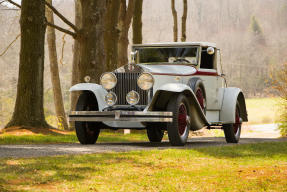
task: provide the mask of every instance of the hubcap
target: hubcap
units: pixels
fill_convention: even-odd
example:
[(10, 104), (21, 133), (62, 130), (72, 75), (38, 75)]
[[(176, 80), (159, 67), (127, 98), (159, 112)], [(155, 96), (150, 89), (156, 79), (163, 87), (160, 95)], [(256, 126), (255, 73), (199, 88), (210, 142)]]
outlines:
[(205, 108), (205, 101), (204, 97), (203, 92), (200, 87), (196, 92), (196, 96), (199, 103), (203, 111)]
[(184, 134), (187, 127), (187, 111), (185, 106), (182, 102), (182, 104), (180, 104), (178, 117), (178, 129), (180, 130), (178, 130), (180, 135), (183, 135)]

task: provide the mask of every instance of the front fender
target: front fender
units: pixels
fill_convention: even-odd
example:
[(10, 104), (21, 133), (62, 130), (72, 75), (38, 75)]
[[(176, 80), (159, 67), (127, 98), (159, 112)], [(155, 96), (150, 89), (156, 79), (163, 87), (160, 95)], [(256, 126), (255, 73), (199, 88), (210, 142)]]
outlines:
[(238, 101), (238, 103), (240, 107), (240, 111), (241, 117), (244, 122), (247, 122), (248, 120), (248, 116), (246, 108), (245, 99), (241, 89), (237, 88), (230, 87), (224, 89), (224, 93), (221, 111), (220, 112), (220, 121), (224, 123), (235, 123), (235, 117), (236, 105)]
[(81, 84), (77, 84), (71, 87), (69, 91), (71, 92), (76, 91), (89, 91), (93, 93), (96, 96), (98, 104), (99, 110), (100, 111), (101, 111), (105, 108), (108, 107), (105, 102), (104, 99), (107, 92), (101, 85), (90, 83), (79, 83)]
[(157, 89), (149, 106), (148, 110), (153, 111), (165, 111), (170, 98), (174, 97), (181, 93), (185, 95), (188, 99), (190, 103), (190, 107), (191, 115), (190, 113), (191, 123), (191, 129), (194, 130), (198, 130), (204, 127), (209, 125), (209, 124), (197, 100), (195, 95), (192, 90), (188, 85), (177, 83), (170, 83), (162, 86)]

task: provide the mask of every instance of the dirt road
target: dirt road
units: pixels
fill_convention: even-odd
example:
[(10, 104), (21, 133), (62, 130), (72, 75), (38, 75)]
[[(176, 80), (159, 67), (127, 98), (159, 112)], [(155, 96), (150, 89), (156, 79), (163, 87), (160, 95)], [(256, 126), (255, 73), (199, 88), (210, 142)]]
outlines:
[[(220, 146), (233, 145), (235, 144), (226, 144), (225, 139), (220, 137), (196, 137), (190, 139), (187, 145), (183, 147), (171, 147), (169, 143), (165, 142), (158, 144), (152, 144), (147, 142), (133, 143), (106, 143), (91, 145), (69, 144), (38, 145), (0, 145), (0, 158), (31, 157), (50, 156), (70, 154), (89, 154), (93, 153), (114, 152), (122, 152), (140, 150), (166, 149), (170, 148), (189, 149), (201, 147), (216, 146)], [(243, 138), (240, 140), (240, 144), (254, 143), (267, 142), (273, 142), (286, 141), (287, 143), (287, 138), (283, 139), (269, 138)]]

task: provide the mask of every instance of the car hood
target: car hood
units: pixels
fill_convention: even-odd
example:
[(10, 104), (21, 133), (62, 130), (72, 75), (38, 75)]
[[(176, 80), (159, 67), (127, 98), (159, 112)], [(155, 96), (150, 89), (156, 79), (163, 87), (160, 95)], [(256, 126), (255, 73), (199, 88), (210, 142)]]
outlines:
[(145, 72), (149, 72), (156, 75), (157, 74), (175, 75), (190, 75), (195, 74), (197, 70), (192, 66), (185, 65), (181, 65), (159, 64), (154, 65), (148, 64), (150, 65), (142, 64), (138, 64)]

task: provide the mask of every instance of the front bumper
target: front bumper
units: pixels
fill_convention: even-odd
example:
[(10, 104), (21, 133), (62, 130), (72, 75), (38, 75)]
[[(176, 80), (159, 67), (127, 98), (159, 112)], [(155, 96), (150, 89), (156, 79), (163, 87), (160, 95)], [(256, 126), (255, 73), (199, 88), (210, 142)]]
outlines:
[(93, 111), (71, 111), (69, 115), (69, 121), (77, 121), (94, 122), (113, 121), (117, 121), (138, 122), (173, 122), (173, 117), (172, 119), (173, 113), (171, 112), (153, 112), (133, 111), (109, 111), (105, 112)]

